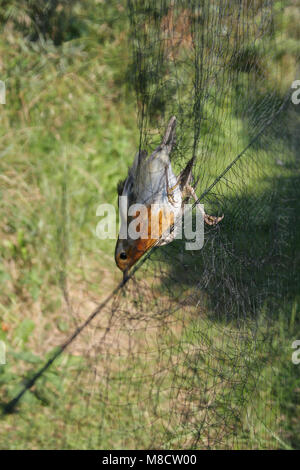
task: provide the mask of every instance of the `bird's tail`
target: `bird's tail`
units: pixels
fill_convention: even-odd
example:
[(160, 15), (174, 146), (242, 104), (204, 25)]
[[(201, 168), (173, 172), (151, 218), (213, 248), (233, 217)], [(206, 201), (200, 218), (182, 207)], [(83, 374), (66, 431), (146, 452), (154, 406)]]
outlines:
[(172, 150), (172, 149), (176, 142), (176, 117), (174, 116), (173, 115), (169, 122), (165, 133), (161, 145), (166, 147), (169, 154)]
[(188, 183), (189, 185), (192, 179), (192, 170), (195, 160), (195, 156), (193, 156), (188, 162), (186, 166), (182, 171), (180, 174), (178, 180), (179, 178), (180, 188), (183, 189)]

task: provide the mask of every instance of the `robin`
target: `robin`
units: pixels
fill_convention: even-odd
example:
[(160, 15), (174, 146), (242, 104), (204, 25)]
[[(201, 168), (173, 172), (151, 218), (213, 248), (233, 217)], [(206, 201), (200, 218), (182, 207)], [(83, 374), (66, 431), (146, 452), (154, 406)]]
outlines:
[[(125, 278), (129, 270), (140, 258), (146, 252), (155, 244), (159, 246), (165, 245), (173, 241), (176, 236), (177, 221), (183, 216), (184, 205), (191, 196), (198, 203), (198, 198), (191, 184), (193, 166), (195, 158), (190, 159), (183, 171), (176, 178), (171, 165), (170, 156), (176, 140), (176, 118), (174, 115), (169, 122), (165, 134), (161, 143), (149, 157), (145, 151), (138, 152), (125, 180), (118, 183), (118, 195), (127, 197), (125, 206), (120, 207), (120, 220), (121, 224), (120, 231), (124, 231), (133, 220), (139, 216), (139, 223), (136, 228), (141, 234), (139, 238), (133, 237), (121, 238), (119, 233), (115, 251), (115, 260), (117, 265), (123, 272)], [(215, 225), (221, 221), (223, 217), (210, 216), (202, 210), (204, 221), (209, 225)], [(142, 204), (146, 211), (142, 213), (138, 210), (134, 215), (130, 215), (130, 207), (134, 204)], [(173, 232), (169, 233), (167, 229), (174, 226)], [(153, 237), (153, 227), (157, 228)]]

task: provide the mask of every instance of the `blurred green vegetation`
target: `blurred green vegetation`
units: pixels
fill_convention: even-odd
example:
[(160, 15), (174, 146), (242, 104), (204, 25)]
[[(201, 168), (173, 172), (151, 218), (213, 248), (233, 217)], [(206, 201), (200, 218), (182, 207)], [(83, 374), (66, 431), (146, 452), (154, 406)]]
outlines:
[[(138, 138), (134, 89), (127, 79), (130, 72), (130, 54), (127, 41), (129, 25), (125, 2), (53, 0), (43, 2), (6, 0), (0, 5), (0, 79), (6, 82), (6, 106), (1, 105), (0, 150), (0, 284), (0, 338), (8, 345), (7, 366), (0, 366), (1, 401), (6, 402), (20, 390), (20, 377), (31, 374), (50, 356), (53, 349), (77, 324), (70, 312), (68, 293), (73, 294), (83, 285), (87, 295), (98, 299), (113, 287), (119, 278), (113, 259), (114, 241), (99, 242), (95, 235), (97, 205), (102, 202), (116, 203), (116, 184), (124, 176), (137, 148)], [(90, 390), (78, 382), (76, 392), (72, 388), (84, 361), (81, 355), (70, 353), (62, 356), (25, 397), (18, 412), (1, 419), (0, 448), (121, 448), (144, 448), (151, 442), (161, 446), (160, 436), (165, 436), (165, 423), (146, 417), (144, 423), (128, 406), (114, 416), (114, 408), (105, 407), (100, 395), (92, 401), (88, 415), (82, 403), (89, 398)], [(292, 363), (290, 345), (299, 332), (299, 299), (292, 295), (287, 310), (276, 312), (277, 326), (271, 346), (254, 358), (262, 364), (261, 381), (270, 384), (245, 411), (243, 428), (233, 420), (232, 427), (236, 425), (235, 448), (299, 448), (300, 396), (299, 380), (300, 368)], [(284, 72), (286, 82), (290, 80), (299, 48), (299, 31), (300, 13), (296, 3), (291, 1), (284, 14), (280, 33), (286, 37), (285, 46), (278, 51), (275, 66), (267, 71), (271, 85), (276, 66)], [(150, 372), (154, 364), (144, 364), (141, 358), (131, 365), (134, 371), (130, 397), (116, 386), (110, 401), (129, 400), (137, 393), (142, 404), (147, 398), (140, 390), (142, 380), (133, 378)], [(179, 448), (187, 437), (175, 422), (164, 447)], [(258, 51), (246, 50), (233, 67), (247, 73), (247, 65)], [(203, 326), (200, 319), (193, 319), (186, 340), (192, 346)], [(251, 394), (254, 386), (249, 383), (249, 391), (238, 386), (226, 399), (238, 404), (241, 394)], [(135, 432), (124, 442), (124, 434), (132, 422), (143, 427), (143, 433)], [(201, 368), (209, 358), (195, 357), (193, 366), (198, 368), (201, 382)], [(217, 122), (223, 132), (224, 145), (230, 135), (225, 122)], [(209, 332), (217, 342), (218, 331), (212, 320)], [(115, 426), (122, 426), (119, 439), (108, 431)], [(258, 195), (265, 189), (254, 181), (251, 190)], [(120, 383), (122, 366), (118, 372), (112, 372), (111, 380)], [(102, 413), (108, 425), (100, 428), (97, 416)], [(273, 359), (277, 366), (277, 375), (268, 365)], [(278, 426), (274, 429), (274, 415), (282, 417)], [(232, 116), (245, 134), (246, 142), (246, 132), (236, 116)], [(235, 344), (229, 340), (227, 345), (229, 354)], [(290, 174), (299, 174), (299, 168), (290, 168)], [(161, 406), (168, 408), (167, 396)], [(214, 175), (218, 168), (206, 169)]]

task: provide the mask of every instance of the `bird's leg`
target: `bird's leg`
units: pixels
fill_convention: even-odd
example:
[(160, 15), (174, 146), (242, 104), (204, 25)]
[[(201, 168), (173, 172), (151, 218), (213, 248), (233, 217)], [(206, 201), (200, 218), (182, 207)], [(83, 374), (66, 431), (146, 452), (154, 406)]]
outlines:
[(165, 169), (166, 184), (167, 190), (167, 196), (169, 201), (173, 206), (175, 203), (175, 201), (172, 193), (176, 188), (179, 184), (179, 181), (177, 181), (177, 182), (173, 187), (169, 187), (168, 173), (168, 169), (166, 166)]
[[(205, 222), (209, 225), (215, 225), (219, 223), (224, 217), (224, 213), (221, 217), (213, 216), (206, 214), (203, 208), (202, 209), (200, 205), (198, 207), (201, 211)], [(198, 206), (198, 198), (194, 189), (191, 185), (188, 184), (185, 186), (186, 194), (189, 196), (193, 197)]]

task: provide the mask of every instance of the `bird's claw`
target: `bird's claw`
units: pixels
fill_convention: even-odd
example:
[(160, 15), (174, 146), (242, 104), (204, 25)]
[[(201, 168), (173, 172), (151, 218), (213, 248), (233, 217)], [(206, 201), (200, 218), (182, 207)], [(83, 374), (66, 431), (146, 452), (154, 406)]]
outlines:
[(172, 195), (172, 190), (168, 189), (167, 192), (168, 201), (173, 205), (175, 204), (175, 200), (173, 194)]
[(224, 214), (221, 216), (220, 217), (208, 215), (209, 214), (205, 214), (204, 217), (205, 222), (209, 225), (216, 225), (224, 218)]

